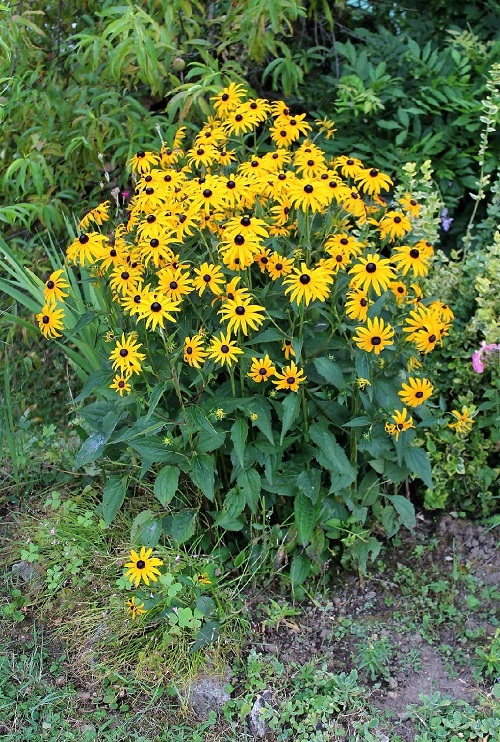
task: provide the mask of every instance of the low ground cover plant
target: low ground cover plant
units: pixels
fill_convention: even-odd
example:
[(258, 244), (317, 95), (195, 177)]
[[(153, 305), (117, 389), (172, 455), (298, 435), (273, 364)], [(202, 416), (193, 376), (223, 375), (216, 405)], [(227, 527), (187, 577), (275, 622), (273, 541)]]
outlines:
[(448, 414), (433, 399), (433, 388), (423, 365), (449, 331), (454, 312), (435, 295), (424, 296), (420, 283), (432, 264), (437, 200), (424, 200), (428, 169), (423, 168), (421, 191), (411, 166), (405, 174), (416, 193), (395, 186), (388, 175), (347, 153), (329, 159), (320, 145), (334, 134), (334, 123), (292, 113), (285, 102), (250, 98), (243, 86), (232, 84), (213, 97), (213, 114), (200, 130), (169, 127), (158, 151), (139, 151), (130, 161), (134, 183), (115, 203), (103, 202), (81, 219), (63, 265), (55, 249), (50, 254), (54, 269), (43, 281), (21, 265), (5, 245), (5, 263), (12, 279), (1, 285), (35, 314), (42, 334), (60, 343), (85, 382), (76, 404), (96, 395), (98, 400), (78, 408), (83, 444), (75, 460), (77, 470), (100, 463), (105, 482), (101, 515), (109, 525), (126, 498), (152, 480), (158, 507), (144, 518), (136, 543), (153, 549), (162, 538), (179, 545), (196, 538), (202, 550), (209, 551), (223, 539), (237, 567), (247, 560), (255, 566), (272, 550), (278, 567), (290, 563), (290, 579), (296, 590), (310, 573), (320, 574), (332, 556), (343, 552), (363, 568), (381, 549), (377, 534), (394, 535), (402, 524), (411, 528), (416, 514), (410, 500), (399, 492), (401, 483), (414, 475), (432, 489), (431, 467), (423, 444), (425, 430), (445, 425), (464, 436), (474, 423), (467, 408)]

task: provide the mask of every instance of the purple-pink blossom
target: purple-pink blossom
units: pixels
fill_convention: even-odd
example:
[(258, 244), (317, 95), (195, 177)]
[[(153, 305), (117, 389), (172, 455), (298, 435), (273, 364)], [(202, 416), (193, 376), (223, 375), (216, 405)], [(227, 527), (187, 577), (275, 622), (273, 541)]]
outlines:
[(500, 352), (500, 344), (487, 344), (483, 341), (481, 348), (473, 353), (472, 358), (472, 364), (473, 368), (476, 373), (483, 373), (485, 366), (483, 359), (484, 355), (484, 361), (487, 361), (489, 356), (493, 354), (495, 351)]

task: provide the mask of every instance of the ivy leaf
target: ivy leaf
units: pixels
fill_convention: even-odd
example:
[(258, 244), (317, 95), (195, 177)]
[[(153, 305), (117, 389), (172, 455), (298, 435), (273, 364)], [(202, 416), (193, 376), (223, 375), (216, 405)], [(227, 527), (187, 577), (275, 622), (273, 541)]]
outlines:
[(422, 448), (413, 446), (406, 449), (404, 453), (404, 458), (407, 465), (412, 472), (424, 482), (427, 487), (431, 490), (433, 489), (432, 470), (428, 455), (426, 451)]

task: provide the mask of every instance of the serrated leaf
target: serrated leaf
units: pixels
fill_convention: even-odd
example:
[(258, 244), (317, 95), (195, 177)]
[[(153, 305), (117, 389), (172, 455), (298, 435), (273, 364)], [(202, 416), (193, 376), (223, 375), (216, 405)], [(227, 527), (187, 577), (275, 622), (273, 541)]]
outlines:
[(312, 503), (316, 504), (319, 498), (321, 481), (321, 470), (314, 468), (313, 469), (304, 471), (297, 477), (297, 485), (300, 491), (309, 498)]
[(312, 424), (309, 429), (309, 434), (312, 441), (316, 444), (318, 451), (315, 457), (321, 465), (328, 469), (331, 473), (331, 491), (337, 491), (351, 484), (356, 478), (356, 473), (349, 461), (344, 451), (337, 442), (334, 435), (329, 430), (326, 421), (322, 420), (320, 422)]
[(288, 431), (296, 420), (298, 416), (300, 408), (300, 396), (294, 392), (290, 392), (283, 402), (283, 414), (282, 427), (280, 439), (280, 444), (282, 444), (285, 436)]
[(296, 587), (304, 583), (308, 576), (311, 568), (311, 562), (307, 556), (303, 555), (298, 555), (292, 559), (290, 570), (290, 576), (292, 587)]
[(172, 537), (179, 545), (189, 540), (194, 535), (197, 516), (198, 514), (196, 510), (182, 510), (174, 515), (164, 519), (164, 529), (168, 535)]
[(309, 542), (316, 523), (317, 515), (315, 507), (309, 498), (300, 491), (294, 499), (294, 514), (299, 542), (304, 546)]
[(215, 469), (214, 458), (206, 454), (194, 454), (191, 461), (191, 469), (189, 473), (190, 477), (193, 482), (212, 503), (214, 499)]
[(98, 430), (96, 432), (92, 433), (82, 445), (75, 458), (74, 468), (77, 469), (87, 464), (92, 463), (102, 454), (105, 448), (108, 437)]
[(409, 530), (413, 530), (416, 524), (415, 509), (412, 503), (406, 498), (400, 495), (387, 496), (400, 517), (401, 521)]
[(230, 433), (236, 455), (240, 465), (242, 468), (244, 465), (244, 459), (245, 449), (248, 433), (248, 424), (245, 418), (237, 418), (231, 428)]
[(177, 466), (166, 465), (161, 469), (156, 478), (154, 485), (154, 494), (159, 501), (164, 507), (171, 502), (177, 490), (180, 472)]
[(237, 485), (244, 495), (246, 503), (250, 509), (252, 513), (256, 514), (258, 507), (261, 489), (261, 478), (258, 472), (254, 469), (240, 471), (237, 477)]
[(103, 491), (102, 510), (104, 522), (109, 525), (113, 520), (124, 501), (127, 489), (128, 476), (111, 475), (108, 480)]
[(325, 357), (315, 358), (313, 362), (318, 373), (328, 382), (340, 390), (344, 389), (345, 385), (345, 380), (341, 369), (339, 365), (330, 359)]
[(433, 489), (432, 470), (427, 452), (423, 448), (411, 446), (404, 451), (404, 458), (407, 465), (411, 472), (422, 480), (431, 491)]

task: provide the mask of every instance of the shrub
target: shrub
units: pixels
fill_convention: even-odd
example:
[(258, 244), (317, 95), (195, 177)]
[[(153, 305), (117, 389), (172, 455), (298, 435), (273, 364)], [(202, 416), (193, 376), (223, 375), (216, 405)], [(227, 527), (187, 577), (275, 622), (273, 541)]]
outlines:
[[(13, 279), (2, 283), (5, 291), (23, 298), (16, 286), (27, 288), (44, 305), (25, 299), (46, 338), (66, 336), (65, 350), (86, 381), (76, 404), (95, 394), (99, 400), (78, 409), (85, 440), (76, 458), (77, 469), (100, 461), (105, 480), (102, 515), (110, 524), (132, 486), (152, 475), (159, 508), (150, 518), (153, 547), (163, 534), (180, 545), (199, 535), (201, 548), (206, 550), (224, 535), (238, 564), (248, 557), (253, 564), (273, 548), (279, 565), (291, 558), (291, 578), (295, 587), (342, 549), (364, 569), (381, 547), (376, 532), (392, 536), (401, 525), (414, 526), (413, 504), (397, 490), (412, 474), (432, 488), (430, 463), (423, 446), (424, 430), (437, 425), (442, 412), (428, 400), (433, 390), (421, 366), (448, 331), (454, 313), (434, 297), (424, 299), (418, 280), (428, 272), (434, 250), (426, 237), (435, 232), (435, 199), (430, 209), (416, 199), (428, 196), (430, 173), (414, 196), (400, 187), (387, 203), (379, 194), (393, 186), (389, 176), (345, 154), (328, 161), (321, 147), (308, 138), (313, 129), (304, 114), (292, 114), (285, 103), (249, 98), (241, 86), (230, 85), (214, 98), (214, 114), (189, 142), (186, 127), (168, 129), (159, 151), (140, 151), (129, 161), (136, 178), (127, 215), (119, 202), (100, 204), (83, 218), (62, 267), (53, 251), (53, 272), (43, 281), (23, 269), (8, 250), (5, 264)], [(331, 122), (316, 121), (314, 138), (331, 136)], [(407, 172), (407, 182), (416, 186), (415, 173)]]

